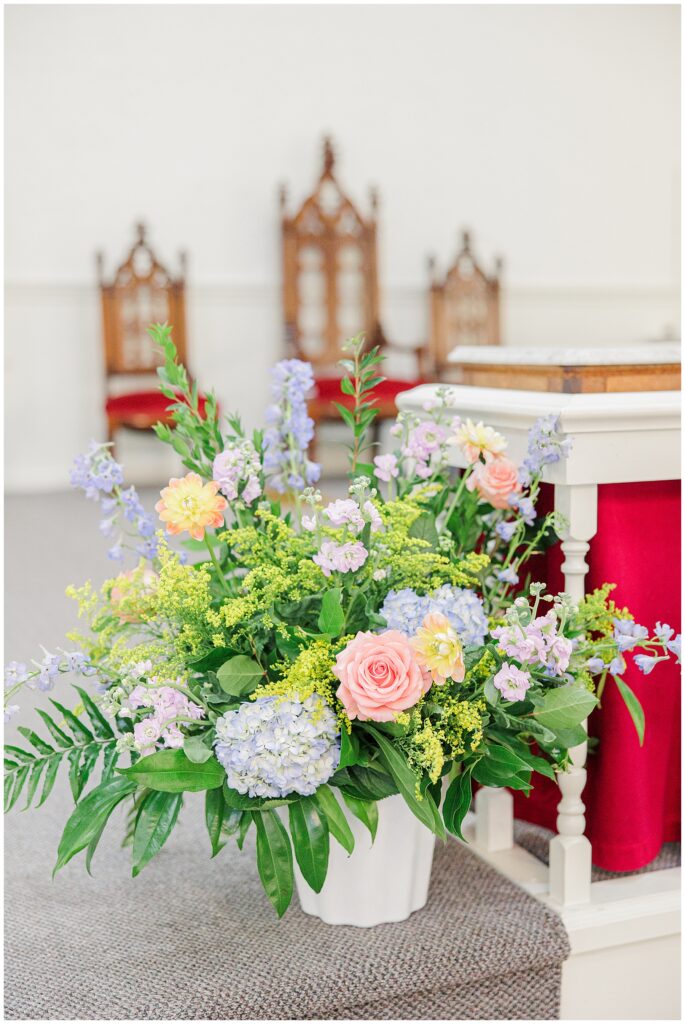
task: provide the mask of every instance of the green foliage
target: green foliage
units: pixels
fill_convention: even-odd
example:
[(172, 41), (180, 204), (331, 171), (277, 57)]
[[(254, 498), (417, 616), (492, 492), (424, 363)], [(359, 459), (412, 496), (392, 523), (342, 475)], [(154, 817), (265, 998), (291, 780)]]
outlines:
[(624, 701), (626, 707), (634, 724), (639, 740), (640, 746), (642, 746), (644, 741), (645, 725), (645, 716), (644, 711), (638, 699), (630, 687), (620, 678), (614, 675), (614, 680)]
[(257, 830), (257, 862), (258, 870), (263, 886), (279, 917), (283, 916), (292, 898), (294, 878), (292, 849), (288, 833), (273, 809), (260, 812), (253, 812), (252, 816)]
[(370, 832), (372, 843), (375, 839), (378, 825), (378, 811), (376, 802), (372, 800), (366, 800), (355, 796), (343, 789), (341, 791), (345, 803), (354, 816), (358, 818)]
[(370, 468), (367, 464), (361, 465), (361, 457), (367, 446), (366, 441), (367, 432), (377, 413), (373, 391), (386, 378), (379, 376), (376, 368), (382, 363), (383, 359), (378, 346), (364, 352), (365, 337), (361, 334), (346, 342), (345, 349), (353, 358), (341, 360), (340, 364), (346, 374), (341, 381), (341, 392), (353, 399), (352, 409), (341, 403), (334, 403), (343, 420), (352, 432), (353, 438), (350, 448), (350, 478), (354, 478), (363, 472), (367, 473)]
[(264, 676), (264, 670), (254, 659), (244, 655), (238, 655), (231, 658), (218, 668), (216, 674), (222, 690), (229, 695), (237, 697), (244, 697), (253, 691)]
[(539, 723), (555, 731), (576, 726), (585, 720), (598, 703), (597, 698), (581, 685), (575, 684), (546, 691), (540, 703), (532, 713)]
[(330, 833), (350, 855), (354, 851), (354, 838), (344, 813), (339, 804), (332, 789), (326, 785), (322, 785), (317, 790), (314, 797), (327, 822)]
[(40, 797), (36, 806), (40, 806), (46, 801), (52, 790), (61, 764), (66, 760), (69, 766), (69, 780), (73, 798), (77, 802), (90, 778), (97, 762), (102, 753), (101, 782), (109, 778), (117, 758), (116, 737), (110, 725), (85, 692), (77, 687), (90, 724), (90, 729), (75, 715), (56, 701), (51, 702), (64, 718), (59, 724), (41, 708), (38, 712), (54, 743), (49, 743), (27, 727), (20, 726), (19, 731), (34, 750), (11, 745), (5, 745), (5, 766), (4, 787), (5, 811), (11, 810), (23, 792), (26, 797), (25, 809), (29, 807), (40, 789)]
[(302, 797), (299, 801), (291, 803), (288, 808), (290, 831), (297, 862), (305, 880), (316, 893), (320, 892), (326, 878), (329, 854), (329, 830), (327, 818), (314, 797)]
[(217, 760), (213, 758), (203, 763), (192, 762), (182, 749), (166, 749), (142, 758), (128, 768), (117, 770), (124, 776), (137, 785), (154, 790), (170, 793), (195, 792), (221, 787), (225, 780), (225, 772)]
[(154, 791), (146, 794), (140, 804), (135, 825), (132, 856), (133, 862), (132, 873), (135, 878), (140, 872), (159, 851), (167, 840), (176, 823), (183, 801), (182, 793)]
[(461, 829), (464, 818), (470, 807), (472, 795), (471, 770), (467, 769), (456, 776), (451, 782), (446, 793), (442, 811), (446, 829), (463, 840), (464, 838)]
[(57, 860), (53, 874), (59, 870), (79, 852), (88, 847), (92, 857), (91, 843), (96, 845), (112, 812), (119, 803), (136, 789), (136, 783), (121, 776), (116, 776), (103, 782), (78, 803), (67, 822), (59, 844)]
[(197, 384), (190, 382), (185, 368), (177, 360), (177, 351), (171, 337), (172, 326), (156, 323), (147, 330), (153, 341), (161, 350), (164, 356), (164, 365), (157, 370), (160, 381), (160, 390), (168, 398), (174, 429), (160, 422), (154, 428), (157, 435), (164, 442), (170, 444), (181, 457), (184, 465), (191, 470), (207, 476), (207, 466), (212, 464), (215, 455), (223, 449), (224, 443), (218, 421), (218, 407), (216, 397), (212, 391), (207, 396), (203, 415), (200, 404)]

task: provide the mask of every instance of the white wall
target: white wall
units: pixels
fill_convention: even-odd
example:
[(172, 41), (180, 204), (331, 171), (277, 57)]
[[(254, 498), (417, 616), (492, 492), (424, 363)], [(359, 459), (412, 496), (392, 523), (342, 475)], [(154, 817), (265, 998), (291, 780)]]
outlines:
[[(473, 227), (479, 252), (506, 256), (505, 330), (507, 343), (622, 344), (658, 337), (678, 325), (679, 10), (674, 6), (552, 7), (96, 6), (6, 7), (6, 297), (7, 487), (60, 487), (73, 452), (102, 431), (99, 321), (92, 252), (103, 246), (113, 261), (123, 258), (135, 219), (144, 217), (164, 259), (185, 246), (191, 257), (190, 329), (194, 369), (202, 381), (213, 383), (227, 408), (241, 405), (249, 422), (258, 422), (266, 399), (266, 368), (279, 354), (279, 256), (276, 184), (286, 179), (294, 200), (310, 189), (319, 163), (320, 136), (330, 130), (338, 144), (342, 182), (363, 204), (370, 181), (382, 190), (381, 268), (387, 331), (400, 341), (416, 342), (425, 335), (425, 255), (432, 250), (443, 262), (453, 256), (459, 225)], [(141, 438), (131, 454), (150, 450)]]

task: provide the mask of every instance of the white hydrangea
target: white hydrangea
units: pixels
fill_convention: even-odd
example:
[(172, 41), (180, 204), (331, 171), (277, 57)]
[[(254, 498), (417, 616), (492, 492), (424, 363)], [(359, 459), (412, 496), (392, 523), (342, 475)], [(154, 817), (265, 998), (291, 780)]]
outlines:
[(217, 758), (226, 770), (228, 786), (251, 797), (281, 798), (293, 793), (312, 795), (337, 769), (340, 753), (339, 731), (336, 715), (317, 693), (300, 702), (275, 695), (244, 703), (236, 710), (227, 712), (217, 721), (215, 750)]

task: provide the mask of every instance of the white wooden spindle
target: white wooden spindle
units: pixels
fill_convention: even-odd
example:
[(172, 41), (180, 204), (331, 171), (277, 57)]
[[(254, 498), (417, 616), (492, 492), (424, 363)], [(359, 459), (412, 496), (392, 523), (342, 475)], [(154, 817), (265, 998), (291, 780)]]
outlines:
[(513, 845), (513, 798), (509, 790), (483, 787), (477, 791), (474, 804), (475, 814), (475, 845), (485, 851), (492, 852), (511, 849)]
[[(562, 797), (558, 806), (557, 835), (551, 840), (549, 851), (550, 879), (550, 894), (553, 900), (564, 906), (589, 902), (591, 879), (591, 845), (585, 834), (585, 807), (582, 796), (586, 781), (587, 742), (570, 750), (571, 767), (557, 778)], [(581, 601), (585, 591), (585, 577), (589, 569), (586, 559), (590, 540), (597, 531), (597, 485), (556, 485), (555, 490), (555, 508), (566, 518), (566, 525), (562, 532), (562, 551), (565, 557), (561, 567), (564, 574), (564, 588), (574, 602)]]

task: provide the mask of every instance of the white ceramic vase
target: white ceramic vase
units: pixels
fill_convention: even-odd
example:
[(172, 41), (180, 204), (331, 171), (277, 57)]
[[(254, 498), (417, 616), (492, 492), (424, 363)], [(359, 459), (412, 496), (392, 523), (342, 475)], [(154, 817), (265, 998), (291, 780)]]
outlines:
[(366, 927), (405, 920), (414, 912), (423, 908), (427, 900), (435, 841), (435, 836), (413, 815), (400, 795), (393, 795), (377, 803), (379, 819), (374, 844), (366, 827), (344, 807), (355, 841), (355, 848), (350, 856), (331, 835), (328, 873), (322, 891), (317, 894), (306, 883), (295, 864), (296, 885), (301, 908), (306, 913), (318, 917), (327, 924)]

